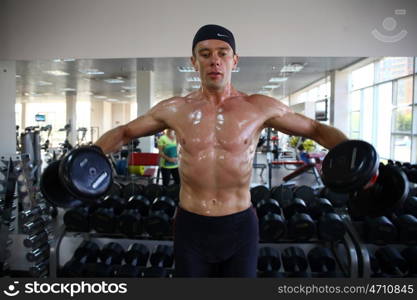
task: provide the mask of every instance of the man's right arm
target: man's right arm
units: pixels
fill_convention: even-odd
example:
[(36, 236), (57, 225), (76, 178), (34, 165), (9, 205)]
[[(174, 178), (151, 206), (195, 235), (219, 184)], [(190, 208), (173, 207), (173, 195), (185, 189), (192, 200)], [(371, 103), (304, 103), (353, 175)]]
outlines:
[(102, 149), (105, 154), (117, 151), (131, 140), (138, 137), (149, 136), (162, 131), (168, 127), (166, 120), (168, 118), (167, 111), (167, 106), (172, 105), (173, 99), (168, 99), (157, 104), (145, 114), (126, 124), (115, 128), (105, 133), (94, 143)]

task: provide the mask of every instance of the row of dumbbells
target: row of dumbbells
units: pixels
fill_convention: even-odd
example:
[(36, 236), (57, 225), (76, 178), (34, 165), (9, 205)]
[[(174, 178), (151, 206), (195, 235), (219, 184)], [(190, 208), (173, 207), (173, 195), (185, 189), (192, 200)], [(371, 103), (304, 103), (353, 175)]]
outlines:
[(147, 235), (156, 239), (162, 239), (172, 236), (172, 220), (177, 204), (172, 198), (165, 196), (160, 196), (151, 200), (143, 195), (135, 195), (127, 199), (117, 195), (112, 194), (105, 197), (103, 201), (87, 206), (81, 206), (70, 209), (64, 215), (64, 223), (68, 231), (86, 232), (95, 231), (99, 233), (114, 234), (121, 234), (130, 237), (135, 237)]
[(395, 247), (391, 246), (385, 246), (380, 248), (372, 249), (368, 249), (369, 256), (370, 260), (371, 277), (417, 277), (417, 247), (415, 246), (403, 248), (404, 249), (400, 250)]
[(417, 164), (412, 164), (408, 162), (404, 162), (404, 163), (398, 161), (388, 160), (387, 163), (387, 165), (395, 165), (399, 167), (403, 170), (407, 177), (410, 182), (417, 183)]
[(171, 222), (179, 197), (179, 185), (172, 185), (165, 187), (154, 184), (150, 184), (145, 186), (134, 183), (123, 185), (115, 182), (112, 186), (109, 194), (102, 200), (97, 200), (94, 204), (84, 205), (68, 210), (64, 216), (64, 223), (69, 231), (88, 232), (93, 230), (100, 233), (106, 233), (110, 234), (117, 233), (123, 234), (130, 237), (141, 235), (145, 233), (155, 238), (160, 238), (171, 234)]
[(346, 231), (345, 224), (341, 217), (336, 213), (332, 203), (328, 199), (316, 197), (313, 190), (309, 187), (303, 186), (292, 188), (288, 186), (281, 185), (270, 190), (263, 186), (258, 186), (251, 189), (251, 199), (253, 204), (256, 208), (259, 221), (260, 236), (263, 242), (275, 242), (288, 240), (301, 242), (314, 240), (329, 241), (343, 240)]
[(21, 231), (28, 236), (23, 241), (23, 246), (29, 250), (28, 251), (25, 256), (27, 261), (32, 264), (29, 270), (30, 274), (34, 277), (45, 277), (48, 273), (48, 268), (50, 252), (50, 244), (51, 242), (50, 235), (52, 231), (51, 223), (55, 214), (55, 209), (48, 204), (42, 202), (30, 209), (21, 212), (20, 216), (22, 223)]
[(297, 246), (286, 247), (281, 253), (278, 249), (271, 247), (263, 247), (259, 249), (258, 264), (258, 277), (342, 277), (349, 276), (340, 271), (337, 265), (335, 257), (330, 248), (318, 246), (311, 249), (306, 256), (304, 249)]
[(402, 215), (382, 216), (371, 218), (367, 218), (363, 221), (354, 221), (353, 223), (360, 234), (362, 238), (363, 242), (380, 245), (393, 244), (417, 244), (417, 217), (412, 214), (400, 214)]
[(111, 242), (103, 246), (102, 249), (94, 242), (90, 241), (83, 241), (80, 246), (76, 249), (71, 260), (65, 263), (61, 270), (60, 275), (63, 277), (130, 277), (138, 278), (155, 277), (173, 277), (173, 265), (174, 261), (173, 254), (173, 247), (169, 245), (157, 245), (152, 254), (146, 245), (138, 243), (131, 244), (126, 251), (119, 243)]

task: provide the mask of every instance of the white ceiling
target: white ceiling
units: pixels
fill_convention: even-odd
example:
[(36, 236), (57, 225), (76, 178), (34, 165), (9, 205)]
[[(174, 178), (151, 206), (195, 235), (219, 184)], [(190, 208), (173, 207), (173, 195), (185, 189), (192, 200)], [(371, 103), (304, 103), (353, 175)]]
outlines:
[[(130, 59), (81, 59), (66, 61), (43, 60), (39, 61), (18, 61), (16, 68), (16, 89), (17, 101), (41, 101), (45, 99), (63, 100), (65, 96), (65, 89), (72, 89), (85, 100), (105, 101), (109, 98), (124, 102), (136, 101), (136, 72), (142, 70), (154, 70), (154, 90), (156, 102), (176, 95), (183, 95), (193, 90), (192, 85), (197, 84), (186, 81), (186, 77), (197, 77), (197, 73), (182, 73), (178, 71), (178, 67), (192, 67), (189, 58), (154, 58), (140, 59), (132, 58)], [(281, 68), (290, 63), (299, 63), (305, 66), (300, 72), (286, 75), (288, 80), (272, 91), (270, 95), (277, 98), (282, 98), (324, 77), (328, 71), (341, 69), (361, 59), (357, 57), (240, 57), (239, 66), (240, 71), (232, 74), (232, 82), (238, 90), (248, 93), (258, 93), (264, 85), (268, 84), (271, 77), (279, 77)], [(87, 69), (96, 69), (105, 73), (101, 75), (87, 75), (81, 72)], [(56, 76), (44, 72), (57, 70), (67, 72), (68, 76)], [(105, 82), (104, 79), (114, 79), (119, 77), (125, 82), (115, 84)], [(100, 99), (96, 96), (104, 96)], [(130, 90), (125, 87), (134, 88)]]

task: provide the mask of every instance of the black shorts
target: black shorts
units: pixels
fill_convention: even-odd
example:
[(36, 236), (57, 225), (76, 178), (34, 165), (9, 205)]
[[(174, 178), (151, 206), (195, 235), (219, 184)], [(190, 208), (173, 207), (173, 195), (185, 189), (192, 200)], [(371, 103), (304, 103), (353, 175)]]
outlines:
[(259, 235), (258, 220), (255, 209), (251, 207), (243, 211), (229, 215), (216, 217), (198, 215), (187, 211), (178, 207), (174, 221), (174, 239), (175, 273), (175, 277), (256, 277), (256, 273)]

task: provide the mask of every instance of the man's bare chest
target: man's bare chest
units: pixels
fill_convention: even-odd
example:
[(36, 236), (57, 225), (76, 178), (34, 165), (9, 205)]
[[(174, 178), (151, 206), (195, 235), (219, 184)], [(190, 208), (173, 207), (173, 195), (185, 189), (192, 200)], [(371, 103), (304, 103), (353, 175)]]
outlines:
[(223, 107), (209, 107), (205, 106), (201, 107), (197, 106), (180, 113), (180, 117), (175, 120), (175, 129), (181, 146), (191, 151), (200, 151), (208, 149), (222, 149), (231, 152), (238, 152), (243, 150), (253, 144), (253, 140), (257, 137), (264, 122), (262, 116), (247, 105), (240, 107), (229, 106)]

